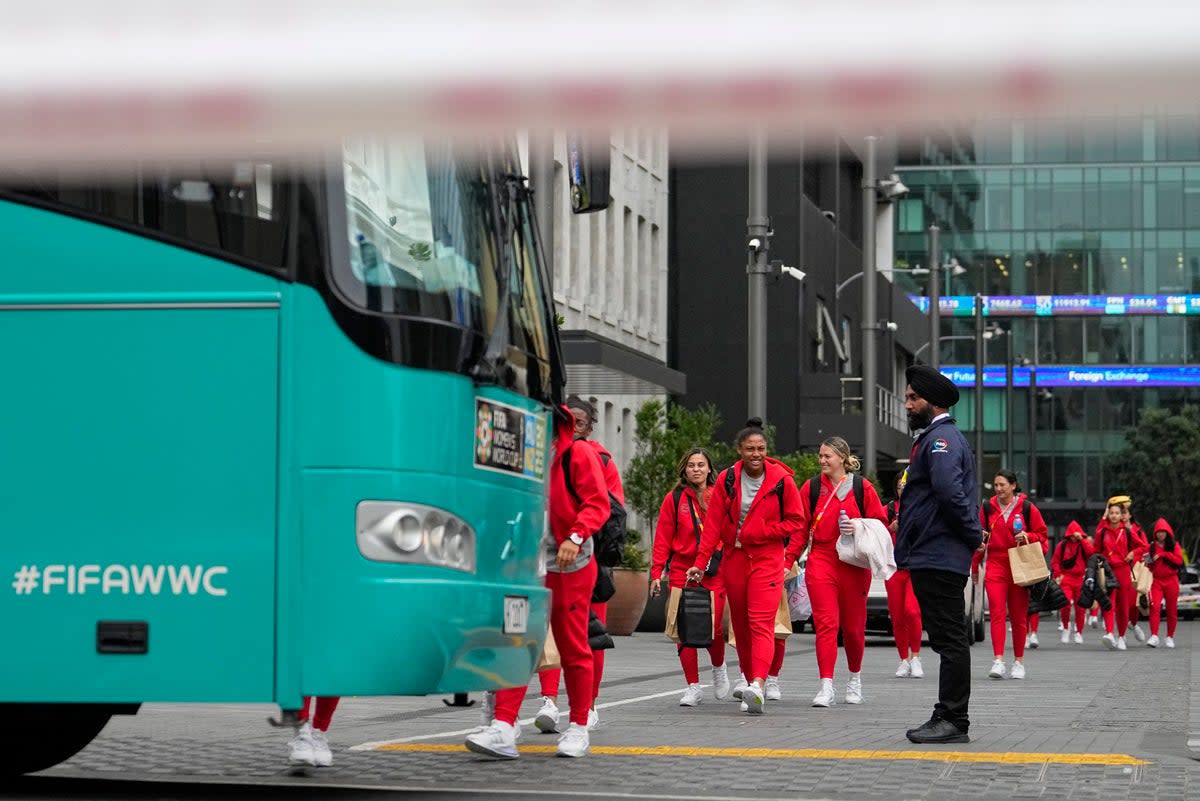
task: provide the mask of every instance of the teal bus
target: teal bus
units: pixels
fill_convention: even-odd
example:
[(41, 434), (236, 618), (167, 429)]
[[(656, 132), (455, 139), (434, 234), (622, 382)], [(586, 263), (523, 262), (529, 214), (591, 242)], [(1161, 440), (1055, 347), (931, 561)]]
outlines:
[(134, 173), (79, 180), (9, 173), (0, 180), (0, 336), (5, 342), (0, 520), (9, 591), (0, 595), (0, 617), (10, 632), (24, 632), (0, 660), (0, 773), (23, 773), (57, 764), (88, 744), (114, 714), (133, 714), (142, 702), (265, 702), (296, 711), (304, 695), (414, 695), (484, 690), (527, 681), (539, 656), (549, 613), (540, 557), (553, 406), (561, 397), (564, 374), (545, 268), (515, 144), (475, 146), (365, 138), (348, 142), (321, 165), (289, 168), (265, 160), (183, 166), (144, 165)]

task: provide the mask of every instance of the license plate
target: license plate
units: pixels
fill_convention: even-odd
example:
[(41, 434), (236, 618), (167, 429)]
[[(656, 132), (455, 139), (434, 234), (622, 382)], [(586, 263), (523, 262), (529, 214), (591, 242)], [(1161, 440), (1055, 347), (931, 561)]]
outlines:
[(527, 632), (529, 615), (529, 601), (527, 597), (520, 597), (506, 596), (504, 600), (504, 613), (503, 634), (522, 634)]

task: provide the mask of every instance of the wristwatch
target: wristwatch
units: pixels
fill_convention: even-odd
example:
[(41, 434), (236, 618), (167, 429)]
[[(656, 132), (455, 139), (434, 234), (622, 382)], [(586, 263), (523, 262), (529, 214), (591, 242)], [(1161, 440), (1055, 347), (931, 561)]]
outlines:
[(578, 546), (582, 546), (584, 539), (581, 535), (575, 532), (569, 533), (568, 539), (573, 543)]

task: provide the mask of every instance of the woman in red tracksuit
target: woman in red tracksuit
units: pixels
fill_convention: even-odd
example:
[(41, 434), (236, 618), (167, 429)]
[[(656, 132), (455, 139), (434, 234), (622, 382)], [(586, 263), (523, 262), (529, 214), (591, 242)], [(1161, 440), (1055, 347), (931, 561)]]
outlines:
[[(973, 560), (972, 577), (977, 583), (979, 565), (986, 555), (985, 580), (994, 656), (994, 662), (988, 674), (992, 678), (1003, 679), (1006, 674), (1004, 655), (1006, 635), (1006, 616), (1011, 621), (1014, 659), (1010, 676), (1014, 679), (1025, 679), (1026, 673), (1023, 661), (1027, 633), (1029, 596), (1027, 589), (1013, 582), (1008, 553), (1009, 549), (1032, 542), (1040, 542), (1044, 551), (1048, 548), (1047, 527), (1039, 510), (1030, 502), (1027, 521), (1024, 510), (1027, 496), (1020, 492), (1015, 473), (1005, 469), (997, 473), (993, 481), (994, 495), (981, 511), (981, 522), (984, 534), (983, 541)], [(1014, 533), (1019, 521), (1020, 534)]]
[[(895, 644), (901, 659), (895, 675), (899, 678), (909, 677), (924, 678), (923, 667), (919, 657), (923, 630), (920, 608), (911, 585), (910, 571), (898, 569), (885, 583), (889, 615), (892, 625)], [(903, 481), (903, 473), (896, 478), (894, 500), (886, 505), (885, 509), (894, 547), (898, 528), (898, 519)]]
[(1147, 642), (1148, 647), (1157, 647), (1159, 643), (1158, 635), (1162, 603), (1165, 598), (1167, 617), (1167, 634), (1164, 645), (1168, 648), (1175, 648), (1174, 635), (1178, 619), (1178, 601), (1180, 586), (1178, 570), (1183, 566), (1183, 556), (1181, 548), (1175, 540), (1173, 529), (1165, 519), (1159, 517), (1154, 526), (1154, 537), (1148, 548), (1147, 558), (1153, 578), (1150, 600), (1150, 637)]
[[(1072, 520), (1068, 525), (1064, 537), (1054, 549), (1051, 562), (1051, 578), (1059, 583), (1069, 603), (1060, 612), (1063, 629), (1060, 641), (1065, 644), (1071, 642), (1072, 634), (1075, 643), (1080, 645), (1083, 641), (1082, 634), (1087, 610), (1078, 607), (1076, 603), (1082, 590), (1088, 560), (1093, 554), (1093, 547), (1078, 522)], [(1071, 612), (1074, 608), (1074, 628), (1072, 633)]]
[(1108, 507), (1105, 519), (1098, 528), (1094, 540), (1095, 552), (1105, 557), (1110, 564), (1118, 585), (1110, 610), (1104, 613), (1106, 633), (1101, 640), (1109, 650), (1126, 650), (1125, 636), (1129, 622), (1130, 610), (1136, 605), (1137, 595), (1132, 576), (1132, 564), (1143, 557), (1148, 546), (1144, 538), (1124, 524), (1124, 512), (1121, 504), (1115, 503)]
[[(662, 592), (662, 575), (667, 571), (669, 586), (683, 588), (687, 569), (693, 564), (698, 550), (711, 487), (715, 484), (715, 473), (710, 455), (704, 448), (693, 448), (684, 455), (677, 468), (679, 483), (664, 498), (659, 510), (653, 548), (650, 593), (656, 597)], [(725, 663), (725, 641), (720, 629), (725, 605), (725, 594), (719, 574), (713, 576), (705, 575), (700, 585), (712, 591), (714, 623), (713, 642), (708, 651), (712, 666), (714, 694), (719, 701), (730, 696), (730, 684)], [(681, 706), (694, 707), (701, 703), (697, 649), (678, 645), (677, 650), (688, 687), (679, 702)]]
[[(783, 590), (785, 539), (798, 537), (803, 525), (800, 496), (790, 467), (767, 456), (766, 438), (760, 418), (752, 418), (736, 438), (740, 460), (720, 475), (713, 487), (696, 560), (685, 576), (690, 581), (701, 581), (713, 552), (720, 546), (724, 554), (720, 570), (731, 615), (739, 662), (750, 685), (742, 692), (742, 704), (748, 713), (761, 714), (766, 699), (764, 688), (776, 647), (774, 631), (775, 619)], [(732, 471), (732, 494), (725, 491), (725, 475)]]
[(859, 460), (851, 454), (849, 446), (842, 437), (830, 437), (819, 448), (821, 475), (804, 483), (800, 497), (811, 498), (811, 481), (820, 481), (820, 488), (816, 508), (804, 510), (801, 533), (790, 542), (786, 558), (790, 565), (812, 541), (806, 565), (805, 579), (812, 605), (817, 657), (821, 686), (812, 703), (813, 707), (828, 707), (834, 704), (833, 681), (837, 656), (837, 636), (840, 627), (849, 673), (845, 694), (846, 703), (859, 704), (863, 702), (861, 670), (865, 646), (866, 604), (872, 576), (870, 569), (854, 566), (840, 560), (835, 546), (839, 537), (839, 518), (843, 512), (849, 518), (873, 517), (887, 526), (887, 515), (873, 485), (863, 480), (864, 509), (859, 508), (853, 492), (854, 472), (860, 468)]
[[(548, 516), (550, 538), (544, 558), (548, 561), (545, 585), (551, 592), (550, 622), (565, 674), (570, 710), (570, 726), (558, 741), (558, 756), (583, 757), (590, 749), (587, 724), (593, 697), (593, 660), (588, 638), (590, 604), (597, 573), (592, 537), (608, 519), (611, 511), (600, 460), (591, 447), (572, 447), (572, 414), (563, 406), (555, 416), (555, 452), (550, 464)], [(466, 745), (470, 751), (494, 757), (512, 759), (517, 757), (515, 724), (527, 687), (523, 686), (496, 691), (494, 723), (467, 736)], [(574, 493), (567, 487), (562, 462), (567, 449), (571, 449), (571, 477)]]
[[(589, 439), (594, 429), (596, 410), (592, 404), (573, 394), (566, 400), (566, 406), (572, 413), (574, 420), (573, 435), (577, 443), (582, 443), (592, 448), (600, 459), (606, 487), (623, 507), (625, 503), (623, 487), (614, 458), (599, 442)], [(560, 713), (557, 703), (558, 690), (562, 671), (559, 667), (538, 672), (543, 704), (535, 718), (535, 725), (545, 733), (558, 732)], [(593, 662), (593, 699), (588, 721), (588, 729), (594, 729), (600, 722), (596, 706), (605, 663), (605, 650), (592, 651)], [(591, 609), (602, 624), (607, 622), (607, 602), (591, 603)]]

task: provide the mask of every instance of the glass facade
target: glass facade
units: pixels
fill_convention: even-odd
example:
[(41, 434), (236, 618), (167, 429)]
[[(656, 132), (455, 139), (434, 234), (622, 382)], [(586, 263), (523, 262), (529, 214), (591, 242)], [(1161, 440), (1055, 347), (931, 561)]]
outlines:
[[(897, 207), (895, 253), (900, 266), (928, 266), (927, 227), (936, 222), (942, 229), (943, 270), (937, 271), (942, 295), (1179, 295), (1200, 293), (1200, 116), (1139, 117), (987, 122), (925, 138), (915, 152), (901, 155), (900, 176), (911, 192)], [(1143, 408), (1200, 402), (1200, 386), (1112, 387), (1101, 382), (1087, 386), (989, 388), (984, 391), (985, 481), (1001, 464), (1010, 463), (1055, 521), (1093, 521), (1108, 495), (1120, 489), (1108, 485), (1105, 457), (1123, 444), (1125, 432)], [(1200, 365), (1200, 316), (1114, 314), (1067, 316), (1053, 315), (992, 318), (985, 362), (1002, 370), (1006, 360), (1033, 365)], [(974, 319), (942, 316), (941, 365), (975, 364)], [(975, 429), (973, 389), (965, 388), (956, 415), (969, 436)], [(927, 294), (926, 278), (898, 277), (914, 295)], [(1013, 429), (1011, 462), (1006, 430)]]

